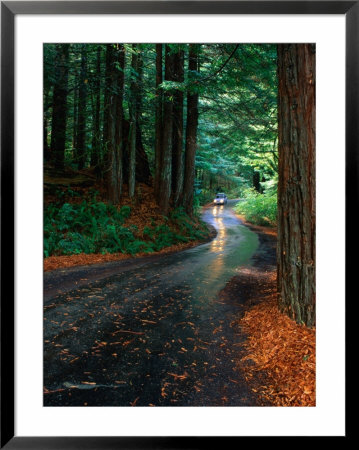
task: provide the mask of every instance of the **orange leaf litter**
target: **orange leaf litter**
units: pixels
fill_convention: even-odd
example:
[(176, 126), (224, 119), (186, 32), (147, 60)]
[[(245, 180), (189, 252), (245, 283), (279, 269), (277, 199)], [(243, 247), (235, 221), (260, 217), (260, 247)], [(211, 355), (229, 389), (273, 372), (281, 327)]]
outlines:
[(196, 240), (184, 243), (175, 244), (171, 246), (163, 248), (162, 250), (150, 254), (144, 253), (138, 253), (134, 256), (127, 254), (120, 253), (106, 254), (84, 254), (84, 253), (73, 255), (50, 256), (50, 257), (44, 259), (43, 267), (45, 272), (54, 270), (67, 268), (75, 266), (97, 264), (112, 261), (131, 259), (138, 257), (150, 257), (156, 254), (163, 254), (175, 252), (187, 249), (203, 243), (203, 241)]
[[(315, 329), (310, 329), (303, 325), (300, 325), (278, 310), (275, 293), (272, 293), (261, 302), (247, 311), (239, 322), (244, 332), (248, 334), (248, 338), (245, 344), (245, 355), (242, 359), (240, 365), (245, 374), (247, 381), (255, 383), (253, 391), (258, 393), (265, 402), (277, 406), (315, 406), (315, 369), (316, 365), (315, 346)], [(248, 364), (250, 360), (255, 364)]]

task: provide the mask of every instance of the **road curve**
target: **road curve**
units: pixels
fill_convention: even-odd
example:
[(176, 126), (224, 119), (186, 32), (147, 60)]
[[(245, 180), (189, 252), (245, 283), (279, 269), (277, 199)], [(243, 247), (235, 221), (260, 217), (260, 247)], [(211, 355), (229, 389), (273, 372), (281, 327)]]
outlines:
[(232, 211), (233, 201), (227, 205), (206, 208), (202, 218), (217, 229), (217, 237), (210, 242), (184, 251), (155, 258), (102, 265), (91, 269), (85, 268), (64, 271), (45, 276), (44, 297), (44, 406), (245, 406), (256, 405), (256, 400), (236, 368), (243, 339), (233, 322), (241, 312), (241, 297), (223, 300), (221, 290), (241, 266), (250, 265), (252, 256), (258, 247), (258, 236), (242, 224)]

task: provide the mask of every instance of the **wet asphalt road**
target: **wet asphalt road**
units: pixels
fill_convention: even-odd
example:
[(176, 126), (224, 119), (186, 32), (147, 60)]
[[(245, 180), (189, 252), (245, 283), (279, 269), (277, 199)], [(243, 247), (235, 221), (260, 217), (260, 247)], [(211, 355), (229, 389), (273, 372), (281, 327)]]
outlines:
[(179, 253), (150, 258), (142, 258), (137, 261), (102, 264), (94, 267), (68, 269), (45, 274), (44, 287), (44, 406), (254, 406), (258, 401), (248, 388), (236, 366), (244, 337), (234, 323), (242, 311), (240, 291), (237, 298), (229, 299), (220, 292), (241, 266), (250, 265), (252, 256), (258, 247), (258, 236), (240, 223), (231, 210), (232, 202), (225, 206), (212, 207), (204, 211), (203, 219), (215, 227), (218, 233), (216, 238), (210, 242)]

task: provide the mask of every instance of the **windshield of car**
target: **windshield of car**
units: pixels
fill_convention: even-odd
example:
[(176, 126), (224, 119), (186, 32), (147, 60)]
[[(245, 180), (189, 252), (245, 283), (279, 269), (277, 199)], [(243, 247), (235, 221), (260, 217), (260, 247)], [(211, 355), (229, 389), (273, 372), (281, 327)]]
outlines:
[(223, 194), (217, 194), (216, 198), (223, 198), (226, 196)]

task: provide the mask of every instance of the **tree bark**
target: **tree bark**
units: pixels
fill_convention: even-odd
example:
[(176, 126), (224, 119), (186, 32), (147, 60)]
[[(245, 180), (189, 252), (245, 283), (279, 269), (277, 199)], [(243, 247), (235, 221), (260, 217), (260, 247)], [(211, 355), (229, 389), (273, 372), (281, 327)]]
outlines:
[(48, 132), (48, 128), (47, 119), (44, 113), (43, 118), (43, 143), (44, 155), (44, 159), (45, 161), (49, 161), (50, 157), (50, 150), (48, 144), (47, 138)]
[(45, 89), (44, 87), (44, 99), (43, 120), (43, 149), (44, 159), (46, 162), (50, 161), (51, 155), (51, 153), (48, 142), (48, 115), (47, 106), (49, 101), (48, 96), (49, 98), (49, 88)]
[[(137, 124), (136, 131), (136, 183), (144, 183), (148, 185), (148, 186), (152, 186), (151, 174), (150, 167), (147, 154), (143, 146), (142, 140), (142, 136), (141, 131)], [(130, 122), (124, 118), (123, 123), (123, 177), (128, 183), (129, 169), (129, 146)]]
[[(163, 97), (163, 123), (162, 146), (161, 168), (159, 194), (159, 205), (161, 210), (164, 215), (167, 215), (169, 208), (169, 204), (171, 193), (172, 163), (172, 141), (173, 113), (172, 92), (166, 91)], [(170, 47), (166, 44), (165, 53), (165, 80), (172, 80), (173, 74), (173, 56)]]
[[(175, 207), (177, 207), (182, 194), (184, 173), (183, 156), (183, 104), (184, 96), (182, 91), (178, 90), (174, 93), (173, 116), (173, 132), (172, 155), (172, 187), (173, 203)], [(184, 82), (184, 52), (180, 48), (174, 56), (174, 67), (173, 80), (177, 82)]]
[(118, 196), (120, 197), (122, 193), (123, 183), (123, 148), (124, 144), (123, 127), (123, 121), (124, 117), (123, 108), (124, 83), (125, 57), (125, 49), (123, 44), (118, 44), (117, 55), (118, 64), (117, 77), (117, 85), (116, 108), (116, 115), (115, 138), (116, 155), (117, 179), (117, 186)]
[(101, 57), (102, 49), (100, 44), (97, 49), (96, 70), (94, 86), (95, 96), (95, 102), (93, 116), (93, 126), (94, 126), (92, 143), (91, 162), (91, 166), (94, 166), (95, 168), (96, 175), (99, 175), (101, 154), (100, 124), (101, 94)]
[(299, 323), (303, 323), (310, 327), (315, 325), (315, 165), (315, 46), (310, 44), (278, 45), (278, 67), (279, 93), (278, 116), (279, 144), (278, 224), (278, 246), (277, 251), (278, 273), (278, 299), (280, 308)]
[[(185, 156), (185, 171), (183, 193), (183, 204), (187, 213), (192, 216), (193, 212), (193, 198), (195, 175), (195, 157), (197, 145), (198, 110), (198, 93), (192, 89), (187, 95), (187, 116), (186, 133)], [(188, 64), (189, 75), (195, 71), (199, 71), (199, 44), (190, 44), (189, 51), (189, 66)]]
[(75, 69), (74, 80), (73, 105), (73, 124), (72, 128), (73, 132), (72, 143), (73, 160), (78, 160), (78, 156), (77, 152), (78, 144), (77, 138), (78, 128), (78, 73)]
[(156, 98), (155, 121), (155, 168), (154, 185), (155, 197), (159, 203), (159, 194), (160, 178), (161, 170), (162, 148), (162, 118), (163, 96), (162, 91), (159, 87), (163, 80), (162, 71), (162, 62), (163, 44), (156, 44)]
[(55, 167), (59, 169), (64, 169), (66, 136), (67, 112), (68, 77), (69, 45), (65, 44), (56, 44), (55, 71), (55, 79), (53, 95), (52, 131), (51, 136), (51, 151)]
[(86, 161), (86, 113), (87, 91), (87, 63), (86, 46), (84, 43), (81, 50), (81, 63), (80, 78), (79, 91), (78, 114), (78, 120), (77, 143), (78, 167), (80, 170), (84, 168)]
[(110, 108), (111, 104), (110, 100), (111, 84), (111, 68), (113, 55), (112, 48), (113, 44), (106, 44), (105, 65), (105, 84), (104, 95), (103, 118), (103, 135), (102, 142), (103, 162), (100, 173), (103, 174), (107, 170), (108, 162), (108, 149), (109, 145), (108, 138), (109, 127), (110, 117)]
[(137, 113), (138, 91), (138, 59), (139, 59), (137, 46), (134, 43), (132, 46), (133, 51), (131, 65), (133, 71), (130, 86), (130, 118), (129, 141), (129, 181), (128, 185), (129, 193), (129, 197), (133, 199), (135, 192), (136, 168), (136, 133)]
[(112, 43), (107, 46), (106, 57), (106, 79), (107, 93), (105, 96), (106, 100), (105, 109), (105, 126), (104, 138), (106, 135), (106, 169), (105, 174), (108, 198), (113, 203), (118, 203), (119, 199), (118, 174), (118, 162), (116, 144), (116, 112), (117, 82), (116, 53), (115, 47)]

